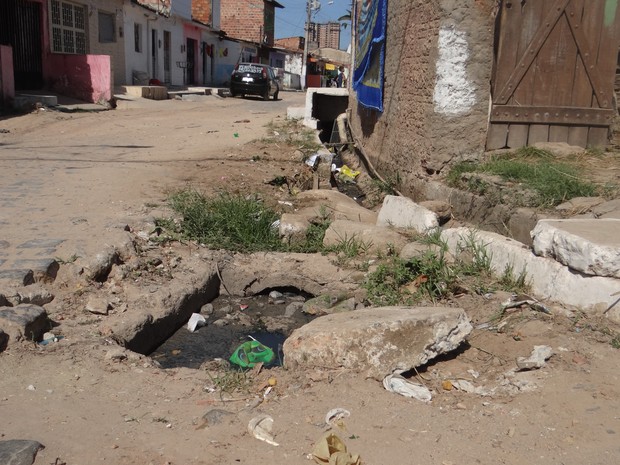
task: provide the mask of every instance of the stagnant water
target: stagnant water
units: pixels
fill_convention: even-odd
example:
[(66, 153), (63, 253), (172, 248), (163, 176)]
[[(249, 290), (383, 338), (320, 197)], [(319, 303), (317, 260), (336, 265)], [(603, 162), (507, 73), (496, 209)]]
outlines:
[[(250, 336), (272, 349), (277, 356), (272, 364), (282, 364), (282, 344), (292, 331), (310, 321), (312, 317), (302, 313), (300, 308), (303, 301), (310, 296), (295, 290), (280, 289), (282, 296), (273, 298), (266, 294), (242, 298), (225, 296), (221, 296), (212, 301), (213, 311), (209, 316), (209, 309), (205, 309), (202, 313), (208, 324), (191, 333), (184, 324), (175, 334), (149, 355), (164, 368), (173, 368), (180, 367), (199, 368), (202, 363), (218, 358), (228, 359), (240, 344), (250, 340)], [(298, 307), (292, 316), (285, 316), (287, 310), (292, 313), (291, 304)]]

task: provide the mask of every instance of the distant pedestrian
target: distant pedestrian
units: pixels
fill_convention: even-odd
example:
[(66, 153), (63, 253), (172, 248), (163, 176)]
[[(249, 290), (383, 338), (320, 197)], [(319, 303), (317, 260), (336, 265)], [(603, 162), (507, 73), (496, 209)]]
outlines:
[(338, 69), (338, 75), (336, 79), (336, 87), (340, 88), (344, 86), (346, 81), (345, 80), (344, 71), (344, 67), (342, 66), (341, 65)]

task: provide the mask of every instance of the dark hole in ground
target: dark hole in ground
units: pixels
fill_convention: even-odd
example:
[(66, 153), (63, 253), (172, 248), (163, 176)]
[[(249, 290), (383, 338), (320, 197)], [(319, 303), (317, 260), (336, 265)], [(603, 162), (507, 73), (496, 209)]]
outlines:
[[(227, 360), (238, 346), (252, 337), (273, 350), (276, 356), (272, 365), (282, 365), (282, 345), (293, 330), (309, 322), (313, 317), (302, 313), (301, 308), (304, 301), (313, 296), (293, 287), (264, 290), (263, 294), (247, 297), (220, 296), (211, 302), (213, 309), (212, 314), (202, 313), (208, 324), (191, 333), (185, 324), (149, 356), (159, 362), (162, 368), (176, 368), (180, 367), (199, 368), (202, 363), (218, 358)], [(269, 297), (271, 291), (279, 292), (282, 297)]]

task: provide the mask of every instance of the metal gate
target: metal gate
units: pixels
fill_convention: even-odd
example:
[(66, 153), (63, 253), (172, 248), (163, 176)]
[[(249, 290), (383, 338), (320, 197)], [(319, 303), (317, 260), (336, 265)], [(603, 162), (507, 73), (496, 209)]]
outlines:
[(15, 86), (16, 90), (37, 89), (43, 87), (42, 57), (41, 4), (24, 0), (1, 0), (0, 5), (0, 44), (9, 45), (13, 47), (13, 59)]
[(502, 0), (496, 31), (497, 42), (492, 85), (492, 105), (490, 113), (487, 146), (489, 150), (507, 147), (514, 148), (541, 142), (564, 142), (582, 147), (607, 145), (611, 123), (615, 115), (614, 83), (618, 52), (620, 9), (619, 0)]

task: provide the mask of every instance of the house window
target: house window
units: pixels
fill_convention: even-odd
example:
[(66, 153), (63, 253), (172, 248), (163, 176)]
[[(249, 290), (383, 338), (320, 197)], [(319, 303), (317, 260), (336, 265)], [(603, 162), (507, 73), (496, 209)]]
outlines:
[(86, 31), (86, 22), (85, 24), (86, 12), (84, 6), (68, 2), (57, 0), (51, 0), (51, 39), (52, 51), (56, 53), (83, 54), (87, 54)]
[(140, 53), (142, 52), (142, 24), (136, 23), (134, 23), (134, 44), (135, 52)]
[(115, 30), (115, 15), (113, 14), (99, 11), (98, 16), (99, 38), (99, 43), (110, 43), (116, 41)]

